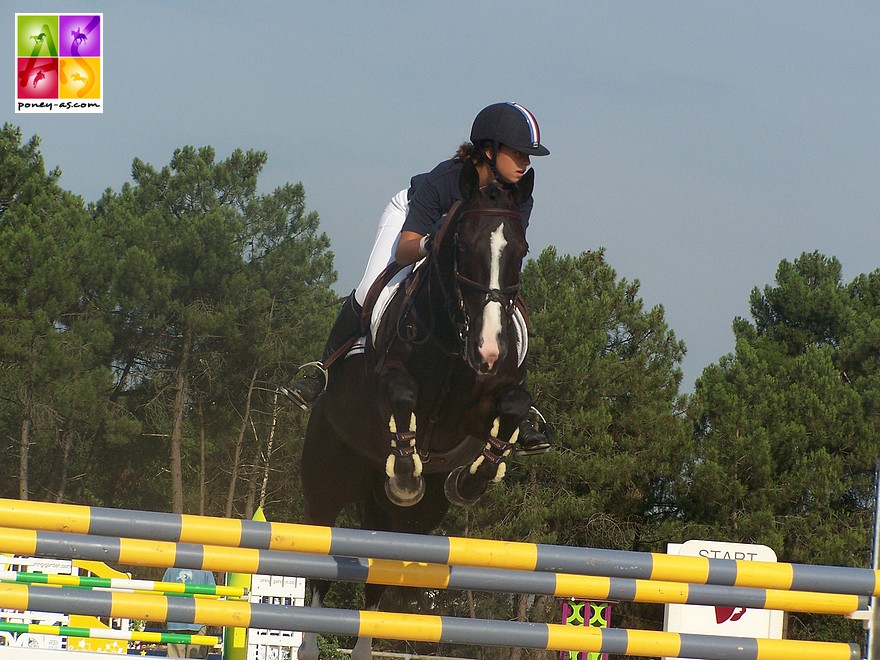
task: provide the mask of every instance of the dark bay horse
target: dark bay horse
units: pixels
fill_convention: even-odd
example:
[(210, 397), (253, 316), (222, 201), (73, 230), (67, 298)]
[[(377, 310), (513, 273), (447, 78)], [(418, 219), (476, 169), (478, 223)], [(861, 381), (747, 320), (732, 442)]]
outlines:
[[(451, 504), (470, 506), (504, 473), (504, 461), (517, 439), (519, 425), (529, 412), (530, 397), (521, 386), (523, 350), (517, 348), (525, 329), (517, 329), (515, 301), (527, 245), (519, 208), (531, 194), (534, 179), (530, 170), (514, 188), (480, 187), (477, 169), (466, 163), (461, 176), (462, 203), (451, 210), (424, 263), (394, 294), (364, 353), (334, 363), (328, 387), (311, 412), (301, 458), (306, 523), (332, 526), (345, 505), (356, 504), (364, 529), (428, 534), (440, 524)], [(299, 660), (318, 660), (316, 634), (305, 634)], [(365, 609), (376, 609), (385, 586), (365, 585)], [(312, 582), (312, 606), (320, 606), (330, 585), (326, 580)], [(371, 638), (360, 638), (351, 659), (364, 660), (370, 657)]]

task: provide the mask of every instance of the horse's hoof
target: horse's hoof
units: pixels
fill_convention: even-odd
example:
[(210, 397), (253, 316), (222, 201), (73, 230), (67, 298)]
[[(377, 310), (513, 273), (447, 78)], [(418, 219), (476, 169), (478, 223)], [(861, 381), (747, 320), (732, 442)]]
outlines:
[(466, 498), (460, 493), (459, 481), (463, 474), (465, 474), (466, 466), (459, 466), (449, 473), (444, 483), (444, 492), (449, 502), (454, 505), (465, 508), (472, 506), (479, 498), (479, 496), (474, 498)]
[[(425, 493), (425, 485), (424, 480), (420, 477), (413, 477), (405, 480), (399, 478), (386, 479), (385, 484), (385, 491), (389, 501), (398, 506), (403, 507), (411, 507), (418, 503), (423, 497)], [(404, 481), (408, 482), (408, 487), (404, 486)]]

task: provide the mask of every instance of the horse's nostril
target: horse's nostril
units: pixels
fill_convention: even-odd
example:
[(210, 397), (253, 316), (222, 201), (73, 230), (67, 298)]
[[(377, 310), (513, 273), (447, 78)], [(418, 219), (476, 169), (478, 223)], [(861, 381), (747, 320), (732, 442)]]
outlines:
[(494, 372), (495, 367), (497, 363), (495, 360), (481, 362), (479, 369), (480, 374), (490, 374)]

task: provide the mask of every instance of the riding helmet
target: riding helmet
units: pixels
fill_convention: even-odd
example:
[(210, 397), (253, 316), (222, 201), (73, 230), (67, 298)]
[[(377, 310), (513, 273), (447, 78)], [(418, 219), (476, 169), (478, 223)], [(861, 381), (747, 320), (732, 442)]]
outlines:
[(492, 141), (496, 150), (499, 143), (526, 154), (537, 156), (549, 155), (549, 150), (540, 143), (540, 133), (537, 121), (532, 113), (522, 105), (512, 102), (503, 102), (490, 105), (479, 112), (474, 121), (471, 133), (471, 142), (476, 145), (487, 140)]

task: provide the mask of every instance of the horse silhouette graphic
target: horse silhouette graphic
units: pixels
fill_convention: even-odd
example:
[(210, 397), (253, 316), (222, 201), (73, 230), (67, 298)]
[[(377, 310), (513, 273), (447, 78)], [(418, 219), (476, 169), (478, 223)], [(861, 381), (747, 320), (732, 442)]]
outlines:
[(83, 42), (87, 41), (87, 34), (80, 31), (80, 27), (76, 29), (71, 31), (72, 38), (72, 44), (77, 46), (82, 44)]

